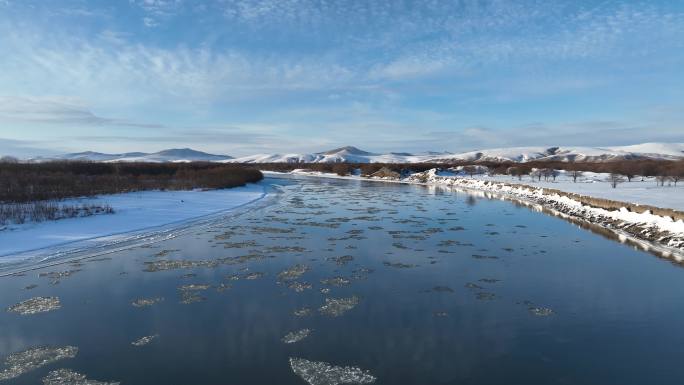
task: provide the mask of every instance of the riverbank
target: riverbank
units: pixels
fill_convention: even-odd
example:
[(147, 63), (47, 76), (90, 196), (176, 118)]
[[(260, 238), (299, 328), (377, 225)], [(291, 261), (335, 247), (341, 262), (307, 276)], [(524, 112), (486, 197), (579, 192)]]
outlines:
[(118, 194), (103, 195), (93, 198), (70, 199), (62, 201), (64, 204), (87, 205), (109, 205), (113, 208), (114, 214), (106, 214), (8, 226), (0, 232), (0, 262), (6, 262), (9, 256), (33, 250), (42, 249), (82, 241), (142, 230), (189, 220), (221, 212), (226, 212), (255, 201), (265, 196), (265, 186), (260, 183), (227, 189), (176, 191), (147, 191)]

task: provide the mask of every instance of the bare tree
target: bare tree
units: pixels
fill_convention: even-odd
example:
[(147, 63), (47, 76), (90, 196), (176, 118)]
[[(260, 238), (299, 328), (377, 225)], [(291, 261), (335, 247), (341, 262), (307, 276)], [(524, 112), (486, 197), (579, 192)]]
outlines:
[(666, 170), (670, 177), (670, 179), (674, 184), (676, 188), (678, 182), (684, 180), (684, 161), (679, 161), (671, 164)]
[(670, 176), (663, 173), (660, 174), (656, 176), (656, 181), (657, 185), (661, 186), (661, 187), (665, 185), (665, 183), (671, 180), (671, 178)]
[(626, 179), (620, 174), (615, 173), (611, 173), (608, 178), (608, 180), (612, 188), (616, 188), (619, 183), (623, 183)]
[(521, 180), (524, 173), (522, 169), (518, 167), (510, 167), (507, 169), (507, 173), (512, 176), (518, 178), (518, 180)]
[(474, 175), (479, 174), (479, 170), (477, 166), (472, 165), (468, 165), (463, 167), (463, 171), (467, 174), (472, 178)]
[(580, 178), (583, 174), (583, 172), (578, 170), (571, 170), (569, 173), (573, 180), (573, 183), (576, 183), (578, 178)]
[(550, 174), (554, 182), (555, 182), (557, 177), (559, 176), (560, 172), (554, 169), (551, 169), (551, 173)]
[(627, 178), (627, 181), (630, 182), (640, 171), (641, 166), (639, 166), (636, 162), (632, 161), (621, 161), (611, 168), (616, 172), (620, 174)]
[(530, 172), (530, 176), (533, 182), (536, 177), (537, 181), (540, 181), (542, 176), (543, 176), (543, 173), (541, 169), (534, 169)]
[(0, 163), (10, 163), (15, 164), (19, 162), (18, 158), (11, 156), (4, 156), (0, 157)]

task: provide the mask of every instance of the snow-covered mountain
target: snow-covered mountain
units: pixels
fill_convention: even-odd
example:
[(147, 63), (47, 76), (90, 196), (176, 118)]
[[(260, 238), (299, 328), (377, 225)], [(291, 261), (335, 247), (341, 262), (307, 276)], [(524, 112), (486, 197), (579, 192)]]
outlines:
[(381, 154), (364, 151), (352, 146), (346, 146), (331, 150), (317, 153), (300, 153), (278, 154), (259, 154), (250, 156), (235, 158), (228, 161), (238, 163), (338, 163), (342, 162), (357, 163), (415, 163), (427, 161), (435, 157), (437, 153), (412, 154), (408, 153), (393, 153)]
[(399, 163), (476, 161), (502, 161), (525, 162), (535, 160), (550, 160), (570, 162), (577, 161), (593, 161), (598, 162), (625, 159), (638, 159), (642, 158), (661, 159), (679, 159), (684, 158), (684, 143), (645, 143), (645, 144), (617, 147), (518, 147), (491, 149), (486, 149), (461, 153), (435, 152), (420, 153), (416, 154), (395, 152), (384, 154), (371, 153), (351, 146), (343, 147), (328, 151), (318, 153), (288, 154), (262, 154), (232, 159), (228, 162), (249, 163), (324, 163), (341, 162), (364, 163)]
[(33, 158), (34, 161), (59, 160), (75, 160), (99, 162), (180, 162), (203, 161), (210, 161), (214, 162), (230, 160), (232, 157), (225, 155), (219, 155), (211, 154), (187, 148), (181, 149), (168, 149), (153, 153), (134, 152), (115, 154), (111, 154), (88, 151), (48, 157)]
[(536, 160), (561, 161), (565, 162), (584, 161), (599, 162), (629, 159), (666, 159), (670, 160), (684, 158), (684, 143), (645, 143), (637, 145), (610, 147), (519, 147), (492, 149), (453, 154), (437, 157), (432, 161), (503, 161), (524, 162)]
[(548, 160), (569, 162), (580, 161), (604, 162), (625, 159), (684, 159), (684, 143), (646, 143), (636, 145), (613, 147), (518, 147), (488, 149), (459, 153), (439, 152), (409, 153), (404, 152), (376, 153), (368, 152), (352, 146), (347, 146), (316, 153), (259, 154), (236, 158), (225, 155), (216, 155), (190, 149), (172, 149), (151, 153), (134, 152), (118, 154), (109, 154), (94, 152), (73, 153), (47, 158), (34, 158), (33, 161), (56, 160), (85, 160), (103, 162), (127, 161), (154, 162), (178, 162), (203, 161), (241, 163), (337, 163), (341, 162), (360, 163), (409, 163), (432, 162), (438, 163), (463, 161), (470, 162), (499, 161), (526, 162), (536, 160)]

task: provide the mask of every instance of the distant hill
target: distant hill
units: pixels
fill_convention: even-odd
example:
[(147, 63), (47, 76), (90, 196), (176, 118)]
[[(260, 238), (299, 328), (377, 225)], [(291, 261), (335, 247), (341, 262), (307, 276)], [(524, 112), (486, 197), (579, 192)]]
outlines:
[(232, 159), (231, 162), (250, 163), (324, 163), (343, 162), (366, 163), (404, 163), (469, 161), (473, 162), (494, 161), (501, 161), (524, 162), (536, 160), (562, 161), (566, 162), (583, 161), (601, 162), (628, 159), (679, 159), (684, 158), (684, 143), (644, 143), (644, 144), (616, 147), (517, 147), (480, 150), (460, 153), (438, 152), (431, 151), (422, 153), (391, 152), (386, 154), (371, 153), (352, 146), (346, 146), (318, 153), (260, 154)]
[(100, 162), (180, 162), (203, 161), (209, 161), (214, 162), (230, 160), (232, 157), (225, 155), (219, 155), (211, 154), (187, 148), (181, 149), (168, 149), (153, 153), (136, 152), (132, 152), (116, 154), (111, 154), (88, 151), (84, 152), (66, 154), (48, 157), (42, 157), (31, 159), (35, 161), (58, 160), (76, 160)]
[(464, 161), (468, 162), (501, 161), (517, 162), (540, 161), (557, 161), (570, 162), (581, 161), (604, 162), (628, 159), (656, 159), (665, 160), (684, 159), (684, 143), (646, 143), (634, 145), (611, 147), (594, 147), (558, 146), (518, 147), (487, 149), (458, 153), (432, 151), (419, 153), (396, 152), (384, 153), (375, 153), (363, 150), (353, 146), (345, 146), (326, 151), (310, 153), (259, 154), (236, 158), (225, 155), (215, 155), (187, 148), (179, 149), (169, 149), (153, 153), (132, 152), (117, 154), (109, 154), (89, 151), (49, 157), (42, 157), (31, 159), (35, 161), (56, 160), (84, 160), (100, 162), (115, 162), (119, 161), (132, 162), (180, 162), (201, 161), (247, 163), (338, 163), (342, 162), (357, 163), (409, 163), (432, 162), (438, 163)]

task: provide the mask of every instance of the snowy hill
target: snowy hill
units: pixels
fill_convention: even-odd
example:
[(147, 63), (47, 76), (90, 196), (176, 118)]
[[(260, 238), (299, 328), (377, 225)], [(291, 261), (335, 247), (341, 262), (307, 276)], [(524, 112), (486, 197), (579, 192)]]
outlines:
[(491, 149), (486, 149), (461, 153), (448, 153), (430, 152), (415, 154), (400, 152), (393, 152), (385, 154), (370, 153), (351, 146), (343, 147), (328, 151), (318, 153), (290, 154), (262, 154), (232, 159), (229, 162), (250, 163), (325, 163), (342, 162), (365, 163), (404, 163), (468, 161), (472, 162), (493, 161), (503, 161), (524, 162), (536, 160), (549, 160), (570, 162), (577, 161), (590, 161), (599, 162), (626, 159), (679, 159), (684, 158), (684, 143), (645, 143), (645, 144), (617, 147), (518, 147)]
[(563, 162), (585, 161), (600, 162), (627, 159), (679, 159), (684, 158), (684, 143), (647, 143), (637, 145), (614, 147), (522, 147), (491, 149), (446, 155), (433, 159), (437, 161), (502, 161), (525, 162), (534, 160), (565, 161)]
[(84, 152), (67, 154), (48, 158), (34, 158), (33, 161), (58, 160), (86, 160), (100, 162), (132, 161), (143, 162), (178, 162), (203, 161), (241, 163), (337, 163), (341, 162), (358, 163), (409, 163), (432, 162), (438, 163), (463, 161), (467, 162), (500, 161), (525, 162), (537, 160), (562, 161), (566, 162), (583, 161), (601, 162), (625, 159), (684, 159), (684, 143), (646, 143), (636, 145), (611, 147), (516, 147), (478, 150), (460, 153), (438, 152), (410, 153), (404, 152), (376, 153), (365, 151), (353, 146), (345, 146), (322, 152), (310, 153), (259, 154), (236, 158), (225, 155), (216, 155), (190, 149), (170, 149), (152, 153), (135, 152), (116, 154), (109, 154), (94, 152)]
[(187, 148), (182, 149), (168, 149), (153, 153), (134, 152), (115, 154), (111, 154), (88, 151), (86, 152), (72, 153), (49, 157), (42, 157), (30, 159), (35, 161), (58, 160), (75, 160), (99, 162), (116, 162), (120, 161), (127, 162), (179, 162), (202, 161), (210, 161), (214, 162), (232, 159), (232, 157), (225, 155), (219, 155), (211, 154)]

